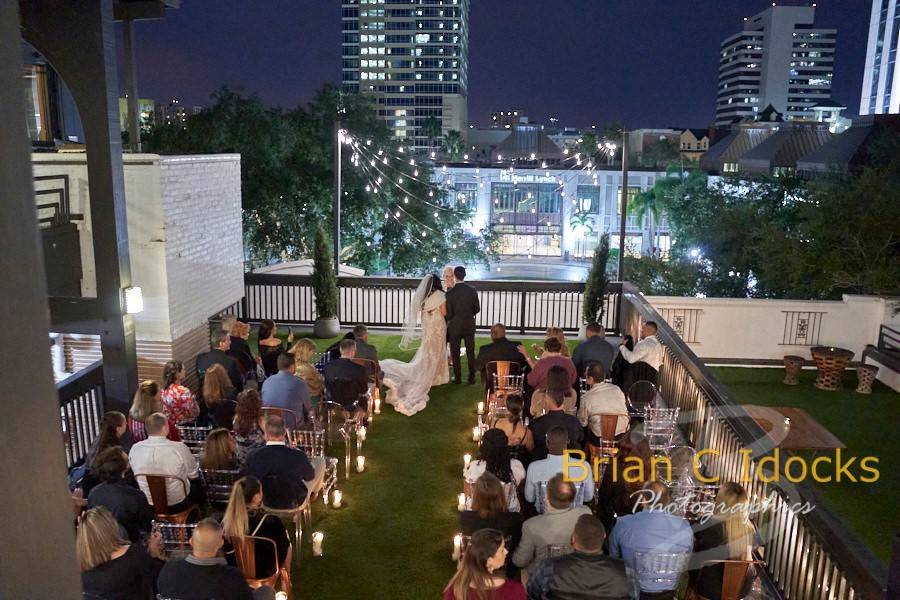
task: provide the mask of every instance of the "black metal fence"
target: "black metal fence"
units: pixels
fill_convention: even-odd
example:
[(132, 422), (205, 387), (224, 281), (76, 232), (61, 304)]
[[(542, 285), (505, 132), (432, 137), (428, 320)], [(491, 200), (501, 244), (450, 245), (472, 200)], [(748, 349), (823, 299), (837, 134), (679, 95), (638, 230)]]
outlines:
[(62, 431), (64, 438), (67, 466), (71, 468), (84, 460), (92, 443), (98, 434), (105, 408), (105, 398), (102, 361), (97, 361), (57, 384), (57, 389)]
[(877, 349), (883, 353), (896, 358), (900, 358), (900, 329), (895, 328), (885, 325), (881, 325), (878, 338)]
[[(523, 334), (543, 331), (549, 326), (557, 326), (569, 332), (576, 332), (583, 323), (582, 315), (584, 284), (547, 281), (470, 281), (478, 293), (482, 309), (476, 319), (478, 329), (486, 330), (498, 322), (505, 324), (509, 330)], [(253, 322), (268, 319), (287, 324), (312, 324), (316, 318), (315, 302), (310, 276), (247, 273), (245, 277), (245, 297), (225, 311), (222, 316), (233, 316)], [(398, 328), (403, 325), (420, 278), (339, 277), (338, 281), (339, 291), (338, 316), (342, 322), (349, 324), (361, 323), (373, 327)], [(614, 332), (617, 328), (619, 283), (612, 283), (608, 288), (604, 303), (603, 324), (607, 331)]]
[[(705, 462), (708, 473), (725, 481), (741, 482), (752, 498), (760, 501), (770, 497), (774, 500), (752, 518), (764, 542), (763, 558), (771, 582), (787, 600), (878, 600), (884, 596), (885, 568), (844, 524), (821, 503), (817, 492), (804, 483), (784, 484), (767, 483), (758, 475), (758, 460), (772, 449), (766, 445), (767, 435), (739, 404), (732, 401), (727, 391), (703, 363), (634, 286), (625, 283), (622, 292), (621, 332), (636, 335), (641, 321), (654, 320), (660, 325), (656, 335), (665, 348), (664, 363), (659, 376), (660, 393), (670, 406), (680, 408), (679, 424), (685, 437), (696, 448), (715, 450)], [(810, 502), (816, 508), (807, 514), (798, 514), (791, 510), (792, 504)], [(752, 451), (749, 482), (745, 480), (743, 457), (748, 450)], [(776, 467), (783, 477), (785, 456)]]

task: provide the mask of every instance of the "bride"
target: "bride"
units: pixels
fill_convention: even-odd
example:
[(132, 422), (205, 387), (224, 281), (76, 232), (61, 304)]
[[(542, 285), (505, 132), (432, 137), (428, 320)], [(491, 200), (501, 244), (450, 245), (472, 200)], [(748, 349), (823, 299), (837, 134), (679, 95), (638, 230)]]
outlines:
[[(446, 349), (445, 296), (440, 279), (435, 275), (428, 275), (422, 280), (411, 302), (399, 348), (407, 349), (413, 339), (421, 335), (421, 345), (410, 363), (392, 359), (383, 360), (380, 364), (384, 374), (384, 385), (388, 388), (386, 402), (394, 406), (398, 412), (410, 416), (425, 408), (429, 398), (428, 394), (432, 386), (449, 383), (449, 370)], [(417, 324), (421, 320), (421, 332), (417, 332)]]

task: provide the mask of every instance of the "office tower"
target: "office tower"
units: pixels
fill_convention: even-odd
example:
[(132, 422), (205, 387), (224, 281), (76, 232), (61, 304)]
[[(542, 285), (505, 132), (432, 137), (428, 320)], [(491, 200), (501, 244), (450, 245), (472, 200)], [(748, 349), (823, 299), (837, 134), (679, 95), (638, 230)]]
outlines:
[(725, 39), (721, 45), (716, 124), (722, 126), (747, 117), (753, 117), (771, 104), (787, 120), (804, 120), (813, 118), (812, 106), (830, 98), (833, 69), (836, 29), (814, 28), (815, 7), (802, 6), (773, 6), (752, 17), (745, 18), (743, 30)]
[[(418, 150), (427, 150), (440, 144), (440, 136), (450, 130), (465, 131), (467, 120), (468, 18), (469, 0), (419, 0), (415, 2), (382, 0), (342, 0), (343, 63), (342, 82), (345, 91), (370, 95), (380, 118), (386, 122), (396, 138), (409, 141)], [(440, 125), (440, 132), (436, 131), (435, 123)]]
[(872, 0), (872, 6), (864, 77), (862, 87), (859, 115), (890, 113), (900, 113), (900, 74), (895, 69), (898, 44), (900, 37), (900, 0)]

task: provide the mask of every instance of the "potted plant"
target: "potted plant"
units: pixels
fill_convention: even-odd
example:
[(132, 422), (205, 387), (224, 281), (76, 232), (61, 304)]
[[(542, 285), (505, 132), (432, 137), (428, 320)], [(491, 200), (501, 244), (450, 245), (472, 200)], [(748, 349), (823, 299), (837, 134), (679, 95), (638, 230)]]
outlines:
[(340, 332), (340, 323), (337, 317), (337, 302), (338, 294), (336, 278), (329, 252), (327, 240), (323, 229), (319, 227), (316, 232), (313, 253), (314, 270), (312, 276), (312, 283), (315, 299), (317, 317), (314, 323), (314, 335), (318, 338), (329, 338), (337, 336)]
[(583, 323), (579, 330), (579, 338), (584, 340), (586, 324), (594, 321), (601, 322), (604, 309), (604, 300), (608, 283), (607, 266), (609, 255), (609, 234), (604, 234), (600, 239), (593, 256), (591, 269), (586, 280), (583, 303)]

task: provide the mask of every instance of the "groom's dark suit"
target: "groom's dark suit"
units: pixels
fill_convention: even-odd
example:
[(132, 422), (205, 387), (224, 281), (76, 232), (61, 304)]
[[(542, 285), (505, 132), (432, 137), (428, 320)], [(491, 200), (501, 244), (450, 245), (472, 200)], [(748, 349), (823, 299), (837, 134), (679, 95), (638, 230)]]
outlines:
[(447, 337), (449, 342), (455, 381), (461, 381), (460, 340), (465, 343), (470, 383), (475, 381), (475, 348), (474, 337), (476, 329), (475, 315), (481, 311), (477, 293), (474, 288), (463, 282), (459, 282), (446, 293), (447, 315)]

